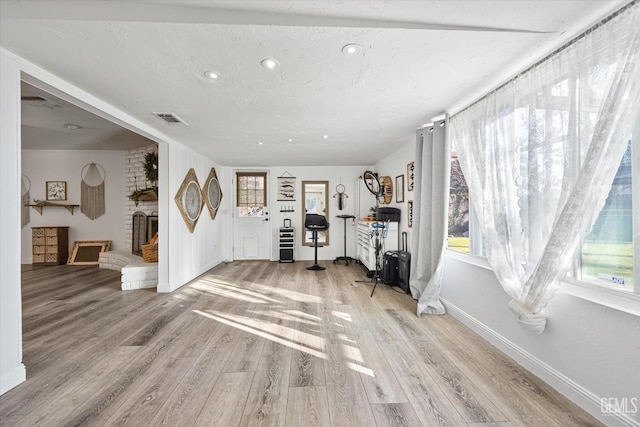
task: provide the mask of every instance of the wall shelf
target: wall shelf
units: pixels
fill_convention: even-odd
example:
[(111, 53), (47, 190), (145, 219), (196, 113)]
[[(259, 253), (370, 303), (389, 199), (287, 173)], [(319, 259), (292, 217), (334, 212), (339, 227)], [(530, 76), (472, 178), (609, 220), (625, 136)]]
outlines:
[(42, 215), (44, 206), (45, 207), (62, 207), (67, 209), (73, 216), (74, 212), (74, 208), (79, 207), (79, 205), (77, 204), (60, 204), (48, 203), (46, 204), (25, 204), (25, 206), (27, 206), (31, 207), (35, 210)]

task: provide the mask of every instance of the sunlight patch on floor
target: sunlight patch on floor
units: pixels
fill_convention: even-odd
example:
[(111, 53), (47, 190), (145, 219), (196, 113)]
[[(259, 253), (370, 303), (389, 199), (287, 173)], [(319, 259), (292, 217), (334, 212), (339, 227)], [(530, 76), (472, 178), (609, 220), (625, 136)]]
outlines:
[[(219, 295), (227, 296), (231, 295), (228, 293), (239, 294), (236, 298), (251, 302), (257, 300), (263, 303), (281, 303), (282, 301), (272, 298), (262, 293), (256, 292), (243, 288), (238, 285), (225, 283), (226, 282), (214, 281), (204, 278), (202, 278), (190, 284), (190, 288)], [(240, 297), (242, 296), (246, 297), (243, 299)]]
[(323, 338), (288, 327), (271, 322), (273, 321), (259, 319), (252, 317), (248, 317), (214, 311), (206, 311), (210, 314), (259, 330), (287, 339), (293, 339), (294, 335), (300, 342), (303, 345), (320, 350), (324, 349), (325, 340)]
[(364, 359), (361, 352), (359, 348), (352, 346), (343, 344), (343, 348), (345, 356), (346, 355), (350, 355), (350, 358), (358, 362), (364, 362)]
[(258, 284), (253, 283), (250, 285), (252, 289), (269, 294), (274, 294), (279, 296), (284, 297), (290, 300), (300, 302), (315, 303), (317, 304), (322, 303), (322, 298), (319, 296), (312, 295), (291, 290)]
[[(278, 343), (289, 347), (296, 350), (302, 351), (311, 355), (325, 360), (328, 357), (322, 352), (307, 346), (303, 343), (293, 341), (291, 337), (283, 336), (279, 336), (263, 329), (253, 327), (233, 319), (229, 319), (218, 315), (221, 313), (208, 313), (198, 310), (194, 310), (195, 313), (221, 323), (255, 335)], [(227, 316), (230, 317), (238, 317), (242, 318), (242, 316)], [(325, 341), (316, 337), (315, 337), (318, 340)], [(297, 337), (299, 332), (295, 333)], [(293, 333), (288, 334), (293, 336)], [(322, 344), (319, 348), (322, 349)]]
[(256, 314), (264, 316), (268, 316), (279, 319), (292, 322), (296, 322), (316, 326), (319, 324), (318, 321), (313, 321), (302, 319), (298, 316), (291, 315), (284, 312), (280, 312), (271, 310), (267, 311), (255, 310), (247, 310), (247, 314), (248, 313)]
[(303, 317), (307, 319), (319, 322), (321, 319), (320, 317), (316, 316), (297, 310), (283, 310), (284, 313), (286, 313), (300, 317)]
[(356, 364), (351, 362), (347, 362), (347, 366), (351, 369), (358, 372), (371, 377), (375, 377), (374, 371), (370, 369)]
[(356, 342), (356, 341), (347, 337), (346, 335), (342, 334), (338, 334), (337, 337), (341, 340), (346, 342), (355, 344)]
[(337, 311), (332, 311), (332, 314), (342, 320), (349, 321), (347, 322), (353, 323), (353, 321), (351, 315), (348, 313), (341, 312)]
[(244, 294), (235, 290), (229, 290), (219, 286), (211, 285), (206, 284), (201, 282), (195, 282), (190, 285), (191, 288), (196, 290), (210, 294), (252, 303), (264, 304), (268, 303), (268, 301)]
[[(192, 310), (197, 314), (220, 323), (280, 344), (324, 360), (329, 359), (325, 353), (326, 339), (313, 333), (319, 332), (322, 323), (331, 324), (339, 328), (345, 328), (346, 322), (353, 323), (352, 313), (330, 309), (330, 302), (324, 297), (282, 288), (264, 285), (259, 283), (242, 281), (234, 283), (209, 275), (199, 279), (190, 285), (191, 290), (252, 303), (270, 305), (263, 310), (258, 307), (244, 311), (242, 315), (212, 310)], [(367, 376), (376, 377), (372, 370), (364, 366), (364, 358), (355, 340), (349, 338), (344, 334), (338, 334), (346, 367)], [(326, 319), (306, 312), (307, 304), (318, 304), (320, 310), (332, 316)], [(318, 330), (309, 332), (295, 328), (294, 324), (309, 325)], [(304, 310), (285, 308), (290, 302), (301, 303)]]

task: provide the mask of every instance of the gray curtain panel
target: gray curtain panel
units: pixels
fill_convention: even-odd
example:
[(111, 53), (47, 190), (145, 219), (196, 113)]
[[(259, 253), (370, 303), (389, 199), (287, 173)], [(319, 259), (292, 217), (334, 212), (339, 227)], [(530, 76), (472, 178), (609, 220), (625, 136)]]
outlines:
[(450, 146), (448, 135), (448, 115), (444, 121), (437, 122), (432, 126), (419, 130), (417, 134), (414, 177), (414, 200), (411, 250), (413, 263), (411, 271), (410, 288), (413, 297), (418, 300), (417, 315), (425, 314), (445, 314), (445, 309), (439, 298), (442, 285), (444, 252), (447, 245), (448, 206), (449, 196)]

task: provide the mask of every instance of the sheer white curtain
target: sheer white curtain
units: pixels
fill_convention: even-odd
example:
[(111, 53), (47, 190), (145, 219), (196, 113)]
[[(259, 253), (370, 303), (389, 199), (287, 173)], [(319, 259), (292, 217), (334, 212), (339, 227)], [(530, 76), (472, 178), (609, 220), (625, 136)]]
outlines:
[(505, 291), (511, 296), (510, 308), (518, 320), (529, 330), (539, 334), (545, 329), (546, 319), (542, 310), (573, 262), (575, 250), (588, 234), (604, 204), (619, 163), (630, 139), (632, 126), (638, 116), (640, 76), (639, 38), (640, 24), (640, 6), (636, 4), (628, 7), (578, 40), (450, 119), (451, 134), (469, 189), (470, 200), (481, 225), (488, 260)]
[(442, 268), (444, 252), (446, 248), (448, 216), (450, 158), (449, 138), (447, 134), (448, 124), (447, 119), (417, 132), (414, 177), (414, 200), (411, 251), (413, 262), (410, 280), (410, 289), (413, 297), (418, 300), (417, 315), (425, 314), (445, 314), (445, 309), (439, 299), (443, 273)]

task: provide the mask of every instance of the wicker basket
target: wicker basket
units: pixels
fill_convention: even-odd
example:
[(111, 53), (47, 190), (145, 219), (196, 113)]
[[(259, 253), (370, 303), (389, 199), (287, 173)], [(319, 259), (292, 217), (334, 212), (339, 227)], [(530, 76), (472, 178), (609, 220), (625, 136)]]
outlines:
[(148, 244), (142, 244), (142, 249), (143, 261), (147, 263), (153, 263), (158, 261), (158, 244), (146, 243)]

